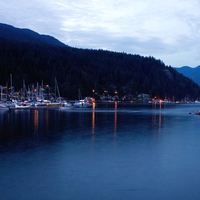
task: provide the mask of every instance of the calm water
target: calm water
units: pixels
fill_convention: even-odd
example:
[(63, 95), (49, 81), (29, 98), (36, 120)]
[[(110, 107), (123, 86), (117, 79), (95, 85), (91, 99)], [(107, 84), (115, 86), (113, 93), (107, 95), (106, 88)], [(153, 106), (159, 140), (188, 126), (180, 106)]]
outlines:
[(39, 199), (58, 200), (120, 200), (134, 199), (138, 200), (155, 199), (161, 200), (186, 199), (200, 199), (200, 128), (200, 116), (191, 113), (200, 109), (200, 105), (194, 104), (182, 105), (178, 104), (159, 107), (145, 106), (134, 106), (120, 105), (116, 106), (112, 105), (97, 106), (93, 109), (81, 109), (67, 110), (39, 109), (0, 111), (0, 200), (35, 200)]

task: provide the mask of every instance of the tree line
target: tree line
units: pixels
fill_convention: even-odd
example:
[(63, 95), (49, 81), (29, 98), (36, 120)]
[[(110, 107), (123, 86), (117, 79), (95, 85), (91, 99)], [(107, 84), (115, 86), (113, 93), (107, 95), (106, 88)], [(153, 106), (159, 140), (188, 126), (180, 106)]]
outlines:
[(200, 97), (200, 87), (190, 79), (178, 73), (175, 69), (170, 66), (166, 66), (162, 61), (154, 58), (137, 55), (100, 50), (84, 49), (73, 48), (68, 46), (58, 46), (41, 43), (31, 42), (22, 42), (9, 40), (0, 38), (0, 85), (6, 85), (9, 80), (10, 74), (13, 74), (13, 84), (16, 90), (21, 88), (24, 80), (27, 84), (34, 84), (43, 82), (44, 84), (54, 86), (56, 77), (61, 95), (62, 96), (71, 99), (76, 99), (78, 95), (78, 91), (81, 91), (82, 96), (94, 96), (98, 99), (101, 94), (105, 93), (112, 95), (116, 94), (121, 98), (129, 95), (136, 96), (142, 93), (148, 94), (152, 97), (165, 98), (172, 100), (179, 100), (186, 99), (194, 100)]

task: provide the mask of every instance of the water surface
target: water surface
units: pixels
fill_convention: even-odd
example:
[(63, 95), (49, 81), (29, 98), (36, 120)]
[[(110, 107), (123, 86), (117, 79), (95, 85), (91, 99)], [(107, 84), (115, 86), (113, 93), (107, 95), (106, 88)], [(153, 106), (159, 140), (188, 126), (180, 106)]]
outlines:
[(77, 109), (69, 110), (47, 109), (36, 109), (0, 111), (0, 199), (59, 199), (79, 200), (86, 199), (109, 200), (136, 199), (200, 199), (200, 177), (199, 173), (200, 163), (200, 134), (199, 130), (200, 116), (192, 113), (200, 108), (195, 104), (177, 104), (157, 106), (145, 105), (107, 105), (98, 105), (93, 109)]

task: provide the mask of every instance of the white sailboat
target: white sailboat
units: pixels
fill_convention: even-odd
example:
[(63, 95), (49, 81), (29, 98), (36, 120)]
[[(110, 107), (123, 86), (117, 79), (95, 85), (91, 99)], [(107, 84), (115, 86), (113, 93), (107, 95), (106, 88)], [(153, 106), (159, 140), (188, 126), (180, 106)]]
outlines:
[(71, 103), (66, 101), (62, 101), (62, 103), (61, 103), (59, 108), (62, 109), (72, 109), (74, 107)]
[(15, 108), (18, 109), (24, 109), (32, 107), (31, 106), (31, 104), (24, 104), (18, 105), (20, 104), (15, 103)]
[(79, 100), (75, 101), (74, 105), (76, 109), (77, 108), (87, 108), (92, 107), (92, 104), (85, 99), (87, 98), (83, 99), (82, 98), (81, 93), (79, 88), (79, 93), (78, 97), (79, 95)]
[[(47, 106), (58, 107), (61, 105), (61, 99), (59, 90), (56, 78), (55, 79), (55, 98), (50, 101), (51, 102), (47, 104)], [(57, 95), (58, 92), (58, 99), (56, 99)]]
[(0, 103), (0, 110), (8, 110), (9, 109), (4, 103)]
[(4, 102), (3, 104), (3, 87), (1, 86), (0, 85), (1, 89), (1, 95), (0, 106), (0, 110), (5, 110), (9, 109), (5, 104)]

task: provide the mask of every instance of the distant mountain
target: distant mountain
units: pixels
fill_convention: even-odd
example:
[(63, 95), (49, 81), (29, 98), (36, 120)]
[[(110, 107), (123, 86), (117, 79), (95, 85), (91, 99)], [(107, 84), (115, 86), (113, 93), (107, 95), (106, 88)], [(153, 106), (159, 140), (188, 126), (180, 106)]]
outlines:
[(199, 85), (200, 85), (200, 66), (195, 67), (197, 68), (192, 68), (188, 66), (184, 66), (180, 68), (175, 68), (178, 72), (191, 79)]
[(29, 29), (22, 29), (13, 27), (13, 26), (1, 23), (0, 24), (0, 37), (3, 38), (11, 40), (19, 41), (24, 42), (44, 43), (59, 46), (66, 46), (66, 45), (53, 37), (48, 35), (42, 35), (35, 32)]

